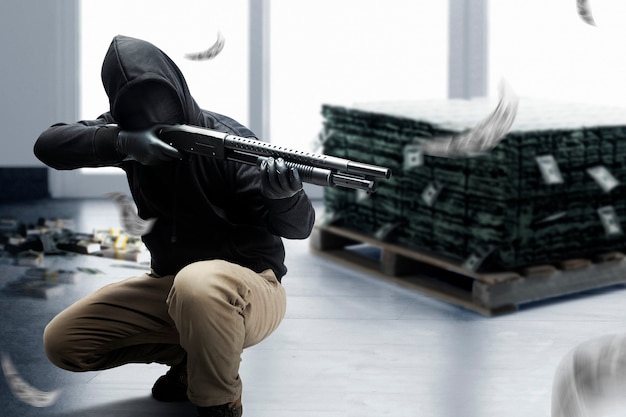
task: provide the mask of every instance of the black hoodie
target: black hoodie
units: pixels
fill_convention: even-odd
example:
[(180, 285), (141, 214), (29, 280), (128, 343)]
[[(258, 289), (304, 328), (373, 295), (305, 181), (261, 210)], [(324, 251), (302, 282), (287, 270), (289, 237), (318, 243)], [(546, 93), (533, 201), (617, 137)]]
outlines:
[[(125, 111), (134, 96), (153, 86), (170, 93), (169, 107), (184, 115), (180, 123), (206, 127), (240, 136), (254, 138), (251, 131), (231, 118), (201, 109), (192, 97), (181, 71), (166, 54), (148, 42), (119, 35), (113, 39), (103, 63), (102, 80), (110, 102), (110, 110), (95, 120), (82, 121), (72, 124), (57, 124), (44, 131), (36, 142), (34, 150), (37, 157), (51, 167), (62, 170), (84, 167), (117, 166), (124, 169), (140, 218), (158, 218), (152, 230), (142, 238), (151, 254), (152, 269), (159, 275), (175, 274), (184, 266), (199, 260), (221, 259), (242, 265), (258, 272), (271, 268), (280, 280), (286, 272), (284, 247), (281, 238), (302, 239), (309, 237), (314, 221), (314, 211), (309, 199), (303, 191), (288, 199), (274, 200), (264, 198), (260, 191), (260, 174), (258, 168), (195, 155), (187, 155), (181, 160), (147, 167), (134, 161), (127, 161), (115, 150), (114, 141), (121, 127), (125, 128)], [(150, 120), (154, 125), (163, 121)], [(145, 117), (151, 118), (149, 108)]]

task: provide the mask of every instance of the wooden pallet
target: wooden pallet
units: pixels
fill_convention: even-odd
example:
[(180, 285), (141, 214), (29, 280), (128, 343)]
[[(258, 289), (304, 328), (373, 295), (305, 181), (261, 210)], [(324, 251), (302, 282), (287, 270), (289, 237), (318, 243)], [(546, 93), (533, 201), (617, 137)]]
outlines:
[(517, 311), (521, 304), (618, 284), (626, 283), (626, 256), (620, 252), (608, 253), (593, 259), (573, 259), (564, 261), (556, 265), (538, 265), (519, 271), (488, 273), (473, 272), (462, 267), (459, 262), (394, 244), (387, 243), (351, 230), (329, 225), (316, 225), (310, 238), (311, 251), (316, 254), (414, 289), (425, 294), (488, 316), (492, 316)]

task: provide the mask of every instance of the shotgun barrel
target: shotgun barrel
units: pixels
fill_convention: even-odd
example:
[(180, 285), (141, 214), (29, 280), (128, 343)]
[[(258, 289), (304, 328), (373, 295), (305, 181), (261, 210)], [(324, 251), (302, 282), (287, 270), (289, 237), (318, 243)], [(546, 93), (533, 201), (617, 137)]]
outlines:
[(206, 128), (187, 125), (161, 126), (157, 132), (158, 137), (182, 152), (191, 153), (253, 165), (259, 166), (263, 160), (270, 157), (283, 159), (288, 167), (297, 169), (303, 182), (322, 186), (341, 187), (362, 190), (372, 193), (376, 190), (376, 179), (389, 179), (391, 175), (391, 169), (342, 158), (320, 154), (295, 150), (260, 141), (253, 138), (246, 138)]

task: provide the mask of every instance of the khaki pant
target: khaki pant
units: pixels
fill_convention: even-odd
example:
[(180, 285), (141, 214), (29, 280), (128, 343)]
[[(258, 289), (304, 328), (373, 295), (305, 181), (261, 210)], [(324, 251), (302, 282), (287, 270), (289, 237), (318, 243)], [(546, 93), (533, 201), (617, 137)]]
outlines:
[(284, 289), (270, 269), (261, 273), (224, 261), (214, 260), (194, 263), (184, 268), (175, 276), (156, 278), (146, 274), (108, 285), (79, 301), (60, 313), (49, 323), (44, 332), (44, 345), (48, 358), (59, 367), (73, 371), (104, 370), (128, 363), (149, 363), (154, 362), (172, 365), (180, 363), (187, 353), (188, 381), (188, 396), (193, 404), (204, 407), (229, 403), (241, 397), (242, 387), (239, 370), (243, 349), (260, 342), (276, 329), (284, 317), (286, 306), (286, 297)]

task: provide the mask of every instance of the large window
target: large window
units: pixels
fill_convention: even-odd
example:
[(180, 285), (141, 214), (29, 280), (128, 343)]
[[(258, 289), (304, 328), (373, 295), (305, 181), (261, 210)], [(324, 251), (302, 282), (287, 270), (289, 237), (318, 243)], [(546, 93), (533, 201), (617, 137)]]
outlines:
[[(100, 80), (100, 69), (104, 55), (113, 37), (118, 34), (140, 38), (151, 42), (161, 48), (179, 65), (190, 87), (191, 92), (201, 107), (226, 114), (246, 124), (248, 108), (248, 0), (178, 0), (174, 2), (167, 0), (114, 0), (100, 1), (82, 0), (81, 5), (81, 76), (82, 118), (94, 118), (108, 109), (108, 102)], [(219, 30), (225, 38), (225, 47), (217, 59), (206, 61), (191, 61), (184, 58), (185, 53), (205, 50), (215, 42)]]
[(270, 7), (270, 122), (271, 140), (276, 143), (294, 146), (308, 146), (321, 128), (322, 119), (320, 113), (322, 103), (347, 104), (365, 101), (398, 100), (411, 100), (447, 97), (448, 57), (448, 1), (416, 0), (333, 0), (299, 1), (273, 0)]
[[(363, 101), (394, 100), (412, 100), (426, 98), (443, 98), (447, 97), (448, 55), (448, 3), (425, 0), (391, 0), (384, 2), (373, 0), (324, 0), (309, 2), (275, 0), (266, 3), (269, 7), (269, 65), (270, 137), (264, 139), (302, 149), (309, 149), (322, 124), (320, 110), (323, 103), (342, 104)], [(179, 0), (174, 8), (168, 0), (111, 0), (106, 3), (82, 0), (81, 5), (81, 78), (81, 118), (95, 118), (109, 107), (100, 79), (100, 68), (104, 54), (113, 36), (123, 34), (148, 40), (160, 47), (180, 66), (187, 79), (192, 93), (202, 107), (226, 114), (247, 125), (248, 118), (249, 83), (248, 79), (249, 35), (248, 0)], [(195, 62), (184, 59), (184, 53), (206, 49), (215, 39), (219, 30), (227, 40), (222, 53), (213, 61)], [(102, 169), (84, 169), (83, 173), (104, 173)]]
[(626, 4), (623, 0), (598, 0), (589, 2), (596, 26), (587, 25), (577, 14), (576, 2), (572, 0), (493, 0), (489, 4), (490, 91), (496, 91), (496, 85), (502, 77), (506, 78), (520, 96), (555, 100), (606, 104), (623, 106), (626, 92), (626, 56), (624, 52)]

